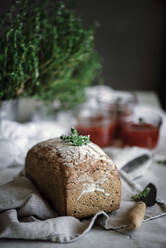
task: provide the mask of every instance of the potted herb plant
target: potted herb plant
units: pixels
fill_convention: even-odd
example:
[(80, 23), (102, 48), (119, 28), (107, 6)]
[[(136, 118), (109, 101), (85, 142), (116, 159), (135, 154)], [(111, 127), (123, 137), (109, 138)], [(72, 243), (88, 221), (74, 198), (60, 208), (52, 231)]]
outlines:
[(18, 99), (23, 96), (34, 97), (40, 100), (50, 102), (56, 99), (60, 104), (60, 108), (71, 108), (85, 99), (84, 90), (94, 79), (100, 70), (101, 67), (98, 55), (94, 49), (94, 32), (93, 28), (84, 29), (81, 18), (75, 14), (73, 8), (66, 8), (63, 2), (47, 0), (42, 1), (32, 0), (20, 0), (15, 3), (5, 17), (1, 18), (0, 29), (0, 102)]

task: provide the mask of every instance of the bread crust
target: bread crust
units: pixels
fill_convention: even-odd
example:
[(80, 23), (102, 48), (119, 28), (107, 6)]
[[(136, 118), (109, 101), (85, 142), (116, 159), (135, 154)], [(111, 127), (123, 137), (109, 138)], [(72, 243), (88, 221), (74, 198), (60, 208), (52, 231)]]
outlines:
[(80, 218), (93, 215), (97, 212), (102, 210), (106, 212), (110, 212), (119, 208), (121, 196), (121, 185), (120, 176), (116, 166), (110, 158), (98, 146), (91, 142), (87, 145), (79, 146), (74, 146), (65, 142), (59, 138), (43, 141), (31, 148), (27, 155), (25, 163), (25, 170), (26, 176), (30, 178), (37, 186), (40, 191), (46, 198), (50, 200), (51, 204), (60, 215), (67, 215)]

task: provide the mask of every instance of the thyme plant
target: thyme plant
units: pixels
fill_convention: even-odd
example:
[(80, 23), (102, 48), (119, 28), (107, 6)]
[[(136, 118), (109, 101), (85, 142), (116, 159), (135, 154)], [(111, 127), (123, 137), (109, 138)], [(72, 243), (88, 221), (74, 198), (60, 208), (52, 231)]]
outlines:
[(0, 29), (0, 101), (5, 100), (14, 99), (23, 96), (35, 97), (41, 100), (50, 101), (55, 99), (60, 102), (62, 108), (68, 108), (73, 107), (78, 103), (84, 101), (84, 89), (94, 80), (101, 68), (99, 57), (94, 48), (94, 32), (93, 28), (84, 29), (81, 18), (75, 14), (74, 9), (65, 7), (64, 3), (60, 1), (44, 0), (40, 1), (34, 0), (20, 0), (15, 3), (5, 17), (1, 18)]

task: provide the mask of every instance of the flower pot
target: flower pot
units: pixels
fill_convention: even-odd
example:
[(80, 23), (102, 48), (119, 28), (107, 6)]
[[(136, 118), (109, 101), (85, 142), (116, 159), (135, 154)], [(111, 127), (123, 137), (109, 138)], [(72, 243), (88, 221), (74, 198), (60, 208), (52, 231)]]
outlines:
[(2, 120), (6, 120), (17, 121), (18, 115), (18, 100), (7, 100), (0, 102), (0, 123)]

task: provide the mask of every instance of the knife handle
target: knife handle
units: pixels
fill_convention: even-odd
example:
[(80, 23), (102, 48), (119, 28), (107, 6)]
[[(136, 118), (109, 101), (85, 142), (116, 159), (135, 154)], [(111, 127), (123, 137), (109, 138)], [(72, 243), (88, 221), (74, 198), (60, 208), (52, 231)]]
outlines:
[(131, 211), (128, 216), (128, 230), (132, 231), (141, 227), (144, 217), (146, 209), (146, 204), (144, 202), (140, 201), (141, 202), (137, 202)]

